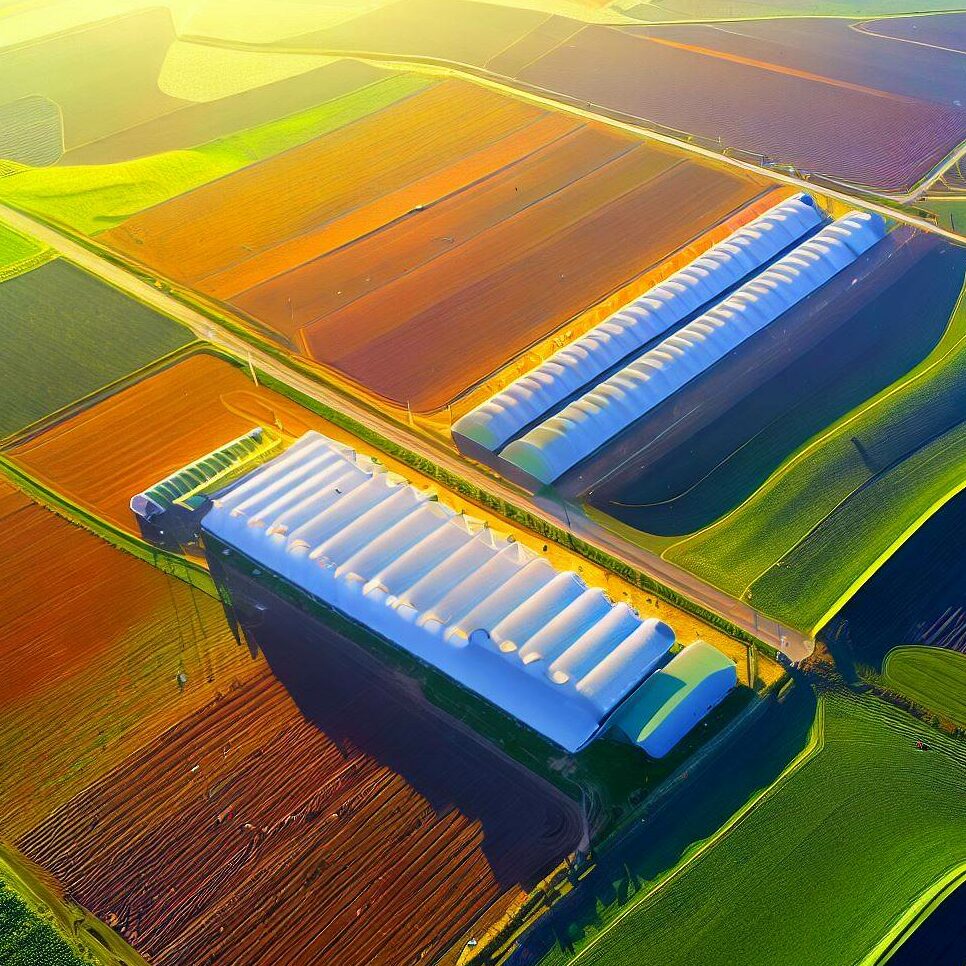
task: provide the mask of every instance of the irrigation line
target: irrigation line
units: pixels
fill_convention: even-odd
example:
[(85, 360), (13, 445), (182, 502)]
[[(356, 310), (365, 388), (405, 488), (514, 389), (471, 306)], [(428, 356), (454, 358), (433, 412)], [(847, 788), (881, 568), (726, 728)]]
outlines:
[(810, 733), (809, 742), (773, 783), (748, 802), (712, 836), (706, 840), (652, 889), (633, 898), (617, 916), (607, 924), (584, 946), (571, 958), (571, 964), (576, 963), (604, 937), (639, 907), (676, 879), (722, 840), (732, 833), (748, 816), (752, 811), (778, 791), (809, 761), (823, 750), (825, 743), (825, 721), (824, 696), (818, 695), (815, 718)]

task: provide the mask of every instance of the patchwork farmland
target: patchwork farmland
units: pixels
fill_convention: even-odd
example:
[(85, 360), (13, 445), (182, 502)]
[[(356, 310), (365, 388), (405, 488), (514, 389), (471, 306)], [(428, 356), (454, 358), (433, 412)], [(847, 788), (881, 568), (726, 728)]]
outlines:
[[(646, 853), (639, 866), (631, 855), (614, 881), (597, 883), (598, 910), (583, 909), (573, 926), (554, 937), (542, 929), (532, 952), (523, 951), (513, 962), (604, 964), (625, 961), (628, 956), (685, 964), (712, 948), (729, 961), (766, 965), (790, 956), (805, 966), (859, 961), (885, 937), (907, 909), (919, 903), (935, 883), (962, 872), (964, 833), (956, 804), (966, 764), (962, 742), (930, 733), (928, 755), (916, 749), (917, 722), (877, 699), (835, 691), (819, 697), (811, 741), (783, 775), (752, 796), (753, 808), (740, 811), (708, 848), (685, 852), (671, 876), (654, 888)], [(798, 895), (801, 901), (790, 905), (774, 901), (780, 895)], [(764, 855), (773, 855), (774, 861), (757, 861)], [(728, 888), (708, 888), (717, 881)], [(749, 932), (749, 920), (759, 925)]]
[[(481, 4), (461, 1), (459, 23), (479, 25), (480, 31), (454, 29), (455, 19), (444, 16), (442, 0), (400, 0), (347, 22), (286, 41), (291, 50), (361, 50), (456, 61), (618, 117), (635, 119), (719, 150), (737, 150), (768, 164), (791, 165), (804, 172), (881, 191), (907, 191), (966, 138), (966, 108), (961, 102), (961, 67), (956, 49), (926, 49), (853, 28), (847, 17), (769, 20), (761, 4), (747, 4), (742, 20), (723, 29), (715, 24), (600, 25), (559, 17), (552, 25), (519, 9), (492, 19)], [(702, 6), (679, 2), (672, 11), (649, 3), (627, 10), (632, 18), (639, 9), (642, 20), (708, 18)], [(720, 15), (736, 17), (734, 4)], [(952, 23), (943, 36), (956, 31)]]
[(375, 0), (241, 4), (172, 0), (138, 11), (126, 0), (47, 0), (0, 9), (0, 779), (0, 960), (21, 966), (272, 966), (282, 964), (502, 966), (644, 962), (884, 966), (954, 959), (963, 941), (966, 633), (966, 420), (966, 269), (962, 13), (912, 12), (895, 0), (801, 16), (802, 2), (684, 0)]
[(252, 656), (233, 639), (219, 602), (125, 554), (31, 502), (26, 496), (0, 479), (0, 516), (4, 524), (0, 538), (0, 596), (6, 629), (1, 646), (5, 673), (0, 694), (0, 729), (3, 735), (5, 766), (0, 774), (0, 827), (5, 841), (13, 840), (178, 721), (208, 703), (236, 677), (252, 673)]
[[(279, 937), (288, 933), (287, 951), (299, 960), (346, 963), (411, 962), (438, 953), (472, 920), (507, 890), (530, 883), (575, 845), (580, 829), (575, 806), (419, 705), (356, 647), (276, 601), (271, 624), (255, 632), (265, 658), (255, 674), (144, 747), (18, 840), (25, 854), (52, 870), (78, 900), (116, 928), (153, 963), (198, 964), (227, 953), (237, 963), (276, 963)], [(292, 932), (295, 922), (315, 921), (319, 928)]]
[[(166, 366), (91, 407), (86, 408), (8, 450), (7, 455), (35, 479), (117, 527), (137, 533), (136, 522), (129, 506), (131, 497), (206, 454), (259, 425), (277, 428), (293, 438), (323, 423), (307, 410), (268, 389), (254, 385), (248, 372), (206, 352), (198, 352)], [(147, 426), (141, 416), (145, 412), (152, 414)]]
[[(292, 151), (135, 216), (101, 237), (102, 242), (166, 275), (232, 304), (276, 331), (295, 348), (378, 397), (422, 413), (440, 409), (512, 358), (690, 243), (763, 192), (763, 182), (737, 176), (460, 82), (446, 81)], [(313, 172), (337, 169), (344, 174), (321, 185)], [(202, 248), (196, 225), (208, 225)]]
[[(0, 311), (6, 320), (0, 330), (0, 352), (18, 379), (4, 379), (1, 386), (0, 435), (5, 436), (121, 378), (192, 340), (191, 332), (133, 300), (98, 279), (65, 262), (53, 261), (0, 283)], [(60, 337), (67, 330), (70, 339)]]

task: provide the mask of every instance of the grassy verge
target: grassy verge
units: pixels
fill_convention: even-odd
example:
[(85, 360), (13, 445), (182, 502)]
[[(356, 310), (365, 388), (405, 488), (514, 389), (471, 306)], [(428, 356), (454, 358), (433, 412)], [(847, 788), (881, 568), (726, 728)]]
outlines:
[[(319, 402), (292, 388), (285, 383), (258, 370), (259, 379), (269, 388), (297, 402), (379, 451), (418, 471), (480, 506), (611, 571), (640, 589), (649, 592), (718, 629), (737, 641), (754, 647), (772, 659), (778, 658), (777, 650), (729, 620), (668, 587), (650, 575), (629, 565), (522, 508), (499, 497), (402, 446), (335, 409)], [(244, 340), (300, 375), (320, 382), (318, 370), (286, 352), (275, 343), (267, 340), (189, 290), (157, 278), (145, 269), (112, 252), (55, 218), (42, 215), (38, 219), (71, 240), (138, 278), (161, 289), (174, 298)], [(238, 367), (244, 364), (230, 354), (213, 347), (212, 351)]]
[(0, 283), (24, 273), (54, 258), (55, 254), (41, 243), (0, 224)]
[(92, 963), (96, 966), (147, 966), (146, 962), (117, 934), (83, 909), (61, 895), (57, 886), (10, 847), (0, 843), (0, 961), (6, 966), (75, 966)]

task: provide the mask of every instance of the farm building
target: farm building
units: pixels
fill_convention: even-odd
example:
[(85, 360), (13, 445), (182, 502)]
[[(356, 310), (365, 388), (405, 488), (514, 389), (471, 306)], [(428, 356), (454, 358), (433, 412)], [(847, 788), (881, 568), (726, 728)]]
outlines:
[(712, 247), (688, 265), (649, 290), (589, 331), (584, 337), (555, 353), (544, 363), (515, 381), (506, 389), (460, 418), (453, 426), (453, 437), (462, 450), (470, 452), (474, 443), (495, 453), (535, 422), (542, 419), (576, 393), (600, 380), (610, 369), (680, 323), (702, 307), (722, 297), (724, 293), (819, 227), (826, 218), (809, 194), (800, 194), (781, 202)]
[(197, 537), (200, 517), (208, 505), (208, 494), (222, 487), (241, 472), (271, 455), (282, 444), (279, 437), (258, 427), (177, 471), (144, 491), (131, 498), (130, 505), (145, 538), (162, 545), (179, 546)]
[(676, 637), (668, 625), (656, 619), (643, 620), (626, 603), (615, 604), (572, 572), (560, 572), (539, 555), (437, 501), (431, 491), (419, 490), (377, 463), (311, 431), (282, 454), (214, 497), (201, 526), (209, 555), (237, 553), (306, 594), (362, 624), (569, 751), (576, 751), (596, 736), (614, 711), (664, 660)]
[(722, 301), (596, 385), (508, 445), (501, 453), (502, 458), (542, 484), (554, 481), (698, 376), (851, 264), (885, 235), (886, 225), (880, 216), (854, 211), (820, 230), (735, 290)]
[(653, 674), (648, 679), (613, 719), (613, 730), (641, 747), (652, 758), (663, 758), (703, 718), (720, 703), (735, 686), (737, 677), (735, 664), (708, 643), (698, 641), (677, 654), (666, 666)]

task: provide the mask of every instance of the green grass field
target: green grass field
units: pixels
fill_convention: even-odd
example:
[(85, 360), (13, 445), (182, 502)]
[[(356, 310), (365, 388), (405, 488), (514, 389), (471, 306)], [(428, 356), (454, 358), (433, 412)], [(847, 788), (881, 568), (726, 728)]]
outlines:
[(297, 114), (210, 142), (197, 148), (167, 152), (116, 164), (31, 168), (0, 179), (0, 199), (14, 206), (55, 220), (87, 235), (112, 228), (133, 214), (345, 125), (426, 87), (430, 82), (414, 76), (398, 74)]
[(5, 881), (0, 880), (0, 961), (6, 966), (73, 966), (82, 962), (49, 923), (38, 918), (15, 892), (10, 889)]
[(7, 375), (0, 382), (0, 437), (6, 436), (194, 340), (190, 331), (66, 262), (54, 261), (0, 284), (0, 351)]
[(948, 718), (960, 726), (966, 728), (966, 654), (942, 648), (917, 645), (895, 647), (887, 655), (883, 665), (882, 676), (887, 687), (908, 697), (924, 707)]
[(722, 831), (691, 848), (657, 890), (633, 865), (628, 870), (628, 886), (582, 924), (582, 935), (570, 935), (540, 958), (542, 966), (567, 963), (594, 964), (643, 963), (763, 966), (792, 961), (798, 966), (835, 966), (873, 960), (876, 946), (925, 901), (939, 882), (964, 866), (966, 831), (961, 810), (966, 764), (966, 744), (927, 729), (928, 752), (916, 750), (915, 742), (925, 729), (912, 717), (870, 695), (859, 696), (843, 691), (821, 697), (810, 745), (774, 783)]
[(0, 224), (0, 282), (7, 280), (38, 266), (54, 256), (43, 244)]
[(906, 375), (801, 447), (747, 500), (712, 525), (669, 546), (661, 555), (787, 624), (814, 634), (915, 527), (961, 487), (966, 465), (966, 429), (962, 417), (966, 394), (966, 299), (961, 295), (946, 332), (928, 357)]

